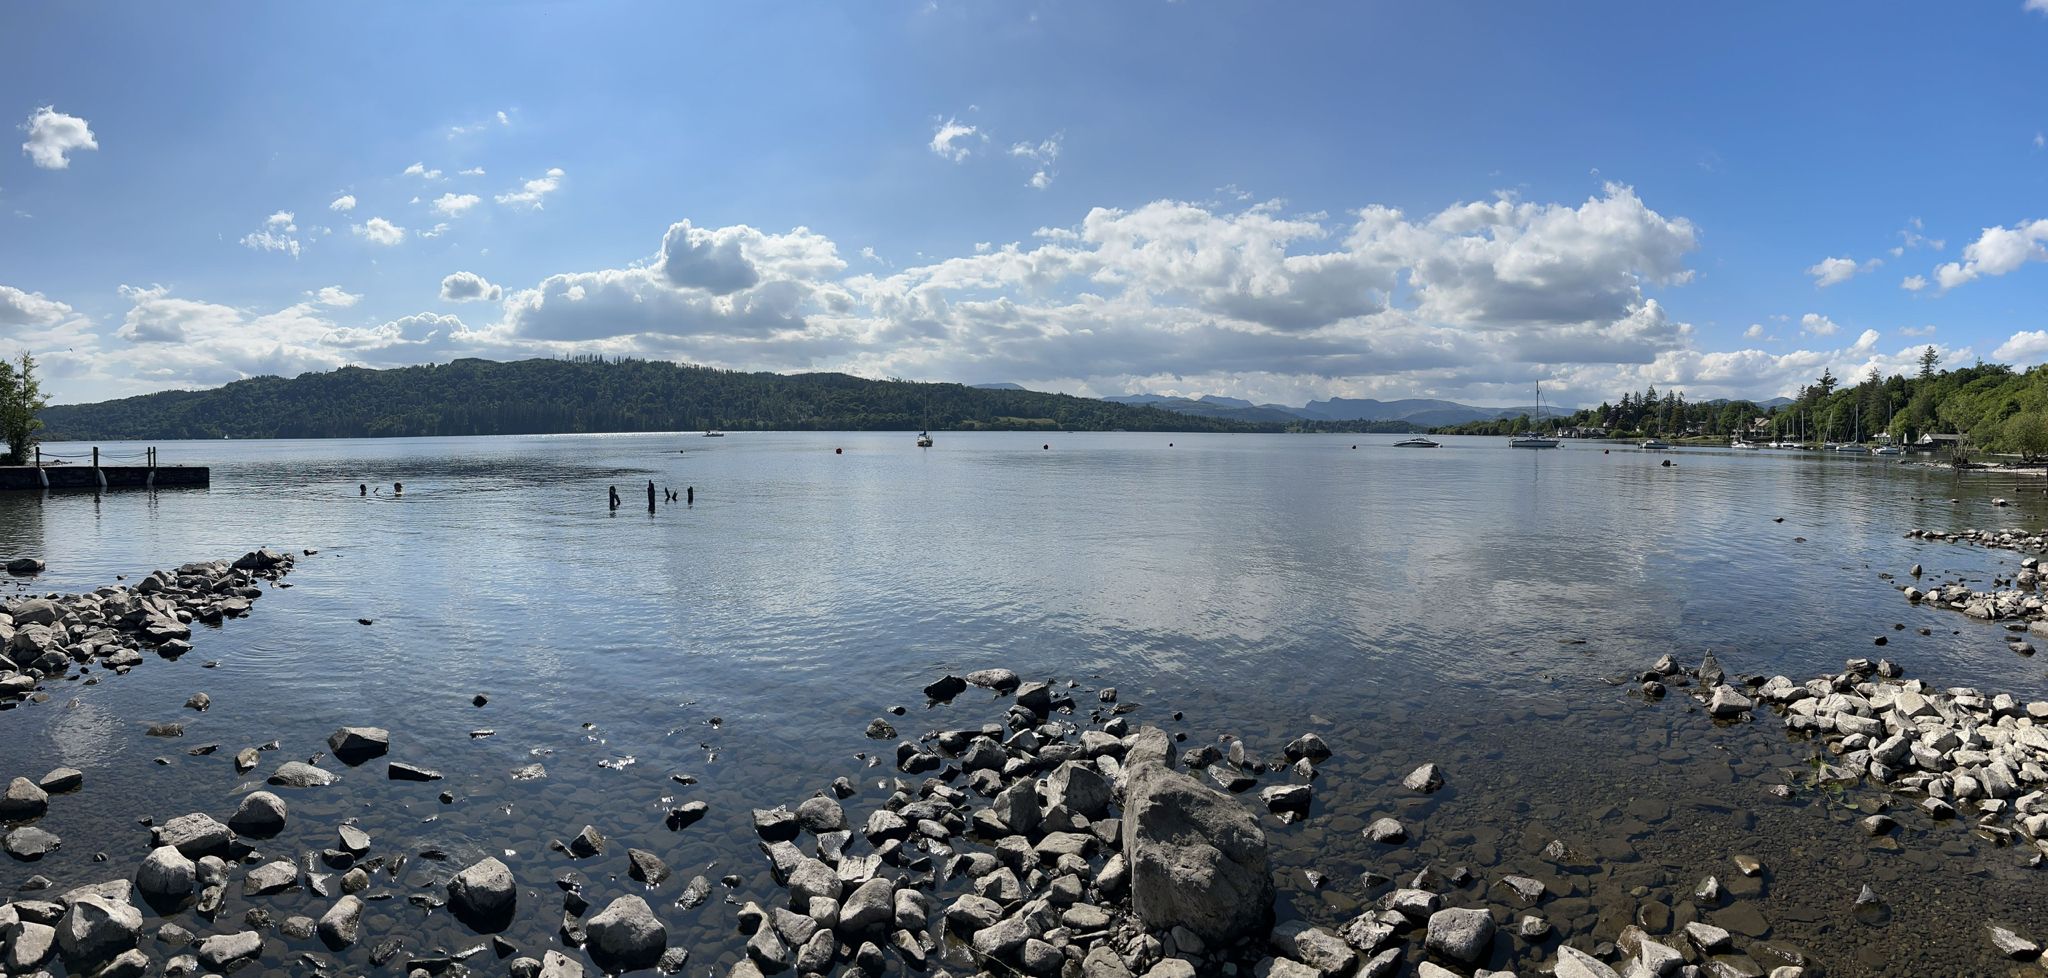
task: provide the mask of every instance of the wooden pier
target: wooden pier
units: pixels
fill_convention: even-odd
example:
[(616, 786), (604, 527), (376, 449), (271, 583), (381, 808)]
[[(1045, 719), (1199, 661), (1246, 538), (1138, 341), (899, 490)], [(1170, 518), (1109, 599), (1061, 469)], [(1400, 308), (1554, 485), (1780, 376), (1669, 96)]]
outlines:
[(0, 466), (0, 491), (86, 490), (94, 492), (118, 488), (171, 488), (206, 487), (210, 485), (210, 468), (204, 466), (160, 465), (155, 447), (117, 458), (110, 456), (104, 458), (96, 446), (89, 456), (46, 456), (38, 447), (35, 465)]

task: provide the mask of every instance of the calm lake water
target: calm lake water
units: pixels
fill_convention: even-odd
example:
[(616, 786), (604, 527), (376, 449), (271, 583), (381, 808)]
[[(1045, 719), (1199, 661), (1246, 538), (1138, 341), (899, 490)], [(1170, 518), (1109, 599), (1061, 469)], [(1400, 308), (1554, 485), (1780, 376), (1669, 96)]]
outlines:
[[(163, 461), (213, 465), (211, 490), (0, 496), (0, 554), (44, 556), (50, 572), (19, 591), (75, 591), (260, 546), (318, 550), (244, 619), (196, 632), (194, 652), (0, 715), (0, 776), (80, 766), (88, 783), (41, 820), (66, 846), (35, 865), (8, 863), (5, 888), (39, 872), (66, 886), (131, 874), (149, 838), (135, 820), (205, 810), (225, 819), (251, 782), (233, 773), (234, 750), (279, 739), (264, 765), (313, 754), (342, 723), (390, 727), (394, 757), (445, 771), (439, 785), (391, 783), (366, 766), (334, 790), (292, 793), (293, 828), (265, 852), (320, 850), (352, 816), (390, 853), (445, 849), (447, 865), (413, 857), (374, 906), (364, 932), (404, 934), (413, 953), (474, 946), (473, 933), (405, 902), (481, 854), (503, 854), (535, 900), (554, 901), (553, 874), (577, 868), (595, 905), (642, 886), (625, 878), (627, 845), (658, 851), (678, 872), (650, 898), (701, 975), (738, 959), (733, 900), (778, 898), (752, 842), (748, 809), (800, 801), (842, 774), (865, 785), (846, 805), (857, 818), (883, 799), (862, 728), (896, 704), (905, 735), (999, 718), (1001, 705), (976, 694), (928, 711), (919, 690), (940, 674), (1002, 664), (1026, 675), (1119, 687), (1135, 714), (1203, 744), (1229, 733), (1268, 753), (1308, 729), (1333, 745), (1311, 819), (1289, 827), (1267, 819), (1280, 867), (1327, 873), (1325, 887), (1283, 886), (1283, 914), (1339, 924), (1376, 893), (1355, 876), (1469, 866), (1485, 885), (1512, 871), (1541, 876), (1561, 895), (1540, 910), (1560, 927), (1611, 937), (1629, 919), (1707, 919), (1814, 959), (1829, 974), (2005, 974), (1979, 923), (1992, 918), (2047, 939), (2048, 888), (2017, 851), (1902, 811), (1897, 840), (1870, 841), (1853, 824), (1882, 794), (1779, 802), (1765, 787), (1802, 777), (1814, 752), (1769, 722), (1717, 728), (1681, 696), (1647, 705), (1613, 684), (1668, 653), (1690, 662), (1712, 649), (1731, 672), (1810, 676), (1840, 670), (1845, 657), (1887, 655), (1929, 682), (2048, 698), (2043, 667), (2006, 650), (2001, 628), (1906, 604), (1883, 575), (1923, 562), (1931, 575), (1986, 583), (2020, 556), (1901, 539), (1907, 528), (2038, 528), (2047, 498), (2034, 478), (1771, 452), (1510, 451), (1500, 439), (1448, 439), (1441, 450), (1394, 450), (1392, 435), (941, 434), (928, 452), (905, 434), (756, 433), (160, 444)], [(553, 908), (529, 903), (507, 937), (536, 956), (555, 937)], [(265, 967), (296, 972), (281, 947), (364, 970), (368, 945), (339, 955), (271, 935)], [(546, 847), (590, 823), (613, 840), (603, 857), (573, 862)], [(244, 899), (235, 892), (219, 931), (251, 905), (316, 916), (328, 902), (312, 895)], [(1398, 790), (1399, 775), (1425, 760), (1444, 765), (1450, 788), (1422, 800)], [(746, 878), (693, 911), (670, 906), (693, 874)], [(1412, 843), (1368, 848), (1357, 829), (1385, 813), (1410, 823)], [(1855, 924), (1849, 907), (1865, 883), (1888, 899), (1888, 925)], [(661, 824), (669, 804), (707, 800), (711, 817), (677, 834)], [(1562, 872), (1539, 854), (1555, 838), (1592, 857), (1590, 867)], [(1711, 873), (1735, 892), (1726, 907), (1695, 907), (1694, 885)], [(1755, 854), (1771, 868), (1762, 881), (1733, 880), (1730, 852)], [(1516, 944), (1495, 963), (1534, 971), (1550, 946)], [(646, 512), (646, 481), (697, 496)], [(153, 721), (186, 721), (182, 740), (143, 737)], [(1462, 902), (1505, 906), (1504, 891), (1473, 886)], [(513, 783), (509, 770), (538, 760), (550, 778)], [(179, 707), (202, 689), (214, 703), (203, 715)]]

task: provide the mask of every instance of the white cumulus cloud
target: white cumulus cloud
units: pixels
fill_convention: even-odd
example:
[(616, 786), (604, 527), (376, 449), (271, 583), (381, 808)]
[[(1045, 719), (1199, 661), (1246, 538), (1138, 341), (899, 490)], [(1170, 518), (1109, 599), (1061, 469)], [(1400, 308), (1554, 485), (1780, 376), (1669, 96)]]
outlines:
[(394, 246), (402, 242), (406, 234), (406, 229), (396, 225), (383, 217), (371, 217), (364, 224), (352, 225), (351, 230), (355, 234), (381, 246)]
[(1820, 314), (1810, 312), (1803, 315), (1800, 321), (1802, 333), (1818, 336), (1830, 336), (1836, 334), (1840, 326), (1828, 317)]
[(2038, 219), (2012, 226), (1984, 228), (1977, 239), (1963, 249), (1962, 261), (1942, 264), (1934, 270), (1934, 280), (1945, 291), (1985, 276), (2000, 276), (2016, 270), (2027, 262), (2048, 259), (2048, 248), (2044, 248), (2044, 241), (2048, 241), (2048, 219)]
[(351, 194), (345, 194), (336, 198), (328, 205), (330, 210), (346, 213), (353, 210), (357, 204), (357, 199)]
[(463, 194), (445, 193), (433, 202), (433, 210), (452, 217), (459, 216), (479, 203), (482, 199), (476, 194)]
[(955, 163), (964, 161), (971, 152), (977, 140), (978, 127), (961, 123), (956, 119), (949, 117), (937, 125), (927, 147), (935, 154)]
[(1851, 257), (1828, 257), (1806, 269), (1806, 273), (1814, 277), (1817, 287), (1824, 288), (1847, 281), (1859, 273), (1873, 270), (1883, 264), (1881, 259), (1870, 259), (1860, 264)]
[(442, 171), (438, 169), (429, 169), (421, 162), (416, 162), (402, 171), (402, 175), (420, 177), (429, 181), (439, 180), (442, 176)]
[(524, 207), (535, 210), (542, 209), (544, 198), (559, 189), (566, 173), (557, 166), (546, 171), (542, 176), (524, 181), (518, 189), (497, 195), (495, 199), (498, 204), (515, 207)]
[(461, 271), (445, 276), (440, 285), (440, 299), (453, 302), (482, 301), (497, 301), (502, 298), (503, 289), (499, 286), (489, 282), (481, 276), (467, 271)]
[(1056, 133), (1050, 137), (1037, 143), (1021, 142), (1011, 145), (1010, 155), (1030, 162), (1033, 166), (1033, 171), (1027, 181), (1027, 186), (1041, 190), (1048, 188), (1057, 174), (1053, 167), (1059, 157), (1065, 133)]
[(246, 247), (255, 250), (285, 253), (295, 258), (301, 256), (302, 242), (294, 235), (298, 230), (293, 212), (280, 210), (269, 216), (263, 227), (244, 236), (239, 242)]
[(56, 111), (53, 106), (46, 105), (35, 110), (20, 128), (28, 135), (21, 149), (37, 167), (47, 169), (64, 169), (69, 167), (71, 153), (83, 150), (98, 150), (96, 138), (85, 119)]

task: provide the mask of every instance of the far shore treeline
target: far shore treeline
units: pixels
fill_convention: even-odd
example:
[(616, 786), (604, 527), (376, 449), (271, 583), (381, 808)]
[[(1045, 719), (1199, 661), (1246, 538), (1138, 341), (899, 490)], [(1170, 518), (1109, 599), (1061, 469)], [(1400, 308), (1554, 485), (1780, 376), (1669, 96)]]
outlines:
[(1256, 423), (1201, 417), (1081, 397), (1011, 389), (987, 389), (955, 384), (863, 379), (839, 373), (783, 374), (737, 372), (658, 361), (582, 357), (501, 362), (465, 358), (446, 364), (379, 370), (351, 367), (290, 378), (257, 377), (210, 390), (164, 392), (97, 403), (43, 408), (44, 441), (444, 436), (706, 430), (1091, 430), (1205, 432), (1418, 430), (1401, 422), (1344, 422)]
[(1786, 440), (1798, 437), (1810, 442), (1874, 441), (1887, 432), (1895, 441), (1910, 442), (1929, 434), (1959, 435), (1964, 449), (2021, 456), (2029, 461), (2048, 458), (2048, 364), (2021, 371), (2007, 365), (1980, 362), (1956, 370), (1940, 370), (1939, 354), (1930, 346), (1921, 355), (1914, 375), (1870, 376), (1848, 385), (1826, 371), (1791, 400), (1764, 407), (1749, 401), (1688, 402), (1681, 392), (1649, 390), (1554, 419), (1535, 420), (1525, 416), (1436, 429), (1445, 434), (1513, 434), (1535, 427), (1600, 428), (1611, 437), (1707, 437), (1725, 441), (1737, 436), (1757, 441)]

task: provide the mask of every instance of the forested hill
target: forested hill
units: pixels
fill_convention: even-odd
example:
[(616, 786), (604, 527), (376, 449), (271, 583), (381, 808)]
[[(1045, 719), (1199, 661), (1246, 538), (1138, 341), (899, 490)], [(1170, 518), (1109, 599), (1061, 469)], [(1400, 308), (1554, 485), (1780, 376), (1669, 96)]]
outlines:
[(91, 404), (51, 406), (42, 412), (44, 441), (218, 438), (376, 437), (701, 430), (814, 430), (1029, 429), (1195, 431), (1278, 431), (1282, 426), (1197, 417), (1150, 408), (1034, 391), (862, 379), (838, 373), (788, 375), (734, 372), (656, 361), (580, 359), (507, 362), (465, 359), (446, 364), (379, 370), (349, 367), (291, 378), (259, 377), (204, 391), (166, 392)]

